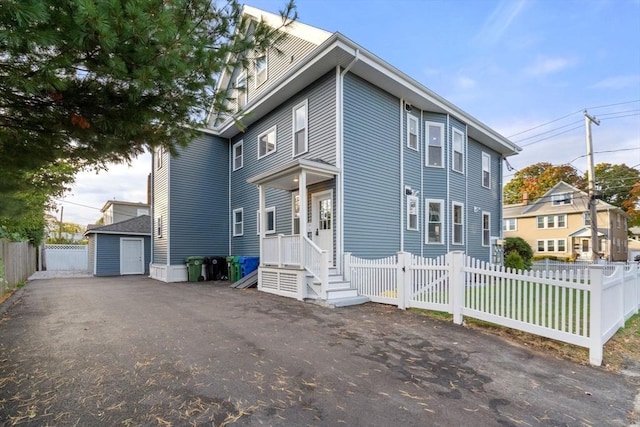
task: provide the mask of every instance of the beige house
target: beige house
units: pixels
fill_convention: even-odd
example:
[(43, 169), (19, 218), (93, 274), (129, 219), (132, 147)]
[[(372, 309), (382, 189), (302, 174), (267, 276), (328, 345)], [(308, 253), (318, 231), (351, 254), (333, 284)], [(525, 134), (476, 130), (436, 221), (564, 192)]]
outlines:
[[(503, 237), (521, 237), (531, 245), (535, 256), (556, 256), (560, 258), (576, 257), (580, 259), (591, 260), (591, 222), (587, 194), (573, 186), (561, 181), (536, 201), (529, 203), (526, 194), (523, 195), (523, 203), (503, 206)], [(597, 200), (597, 223), (599, 246), (598, 251), (604, 259), (612, 261), (626, 261), (628, 254), (627, 227), (627, 214), (619, 208), (603, 201)]]
[(146, 203), (137, 203), (112, 200), (108, 200), (101, 210), (103, 217), (103, 225), (108, 225), (124, 221), (144, 215), (150, 215), (150, 204)]

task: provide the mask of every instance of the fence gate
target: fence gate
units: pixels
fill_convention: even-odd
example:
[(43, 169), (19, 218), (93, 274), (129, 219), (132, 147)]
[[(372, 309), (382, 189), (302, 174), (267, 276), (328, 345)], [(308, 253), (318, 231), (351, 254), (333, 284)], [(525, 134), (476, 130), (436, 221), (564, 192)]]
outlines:
[(45, 245), (45, 265), (47, 270), (52, 271), (88, 271), (88, 245), (76, 245), (54, 244)]

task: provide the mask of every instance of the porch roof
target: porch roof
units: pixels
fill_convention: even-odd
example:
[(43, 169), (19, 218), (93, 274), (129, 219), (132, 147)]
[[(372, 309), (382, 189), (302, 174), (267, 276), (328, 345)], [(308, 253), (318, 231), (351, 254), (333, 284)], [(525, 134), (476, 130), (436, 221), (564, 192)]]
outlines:
[[(569, 234), (569, 237), (591, 237), (591, 229), (586, 227)], [(598, 229), (598, 237), (603, 237), (608, 238), (608, 236), (605, 229)]]
[(247, 180), (248, 183), (274, 188), (291, 191), (298, 189), (299, 185), (298, 177), (302, 171), (306, 171), (307, 176), (306, 181), (307, 185), (313, 184), (329, 180), (335, 177), (340, 172), (339, 168), (324, 162), (306, 159), (295, 159), (295, 160), (282, 166), (270, 170), (264, 173), (252, 177)]

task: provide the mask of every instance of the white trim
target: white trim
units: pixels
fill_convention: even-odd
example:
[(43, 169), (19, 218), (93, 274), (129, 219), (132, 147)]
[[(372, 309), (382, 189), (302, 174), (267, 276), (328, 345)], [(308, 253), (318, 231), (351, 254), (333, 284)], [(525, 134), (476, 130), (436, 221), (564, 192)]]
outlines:
[(270, 13), (248, 5), (243, 5), (243, 14), (245, 14), (253, 17), (259, 21), (261, 20), (271, 27), (276, 28), (284, 32), (295, 36), (314, 44), (319, 45), (328, 39), (332, 34), (321, 29), (297, 21), (289, 22), (287, 26), (283, 26), (283, 20), (281, 15)]
[[(302, 225), (303, 224), (301, 216), (298, 217), (299, 225), (298, 233), (295, 232), (295, 222), (296, 218), (295, 205), (295, 200), (297, 196), (298, 200), (300, 198), (299, 191), (293, 191), (291, 199), (291, 234), (294, 235), (298, 234), (302, 234), (303, 230)], [(297, 214), (300, 215), (300, 209)], [(297, 203), (300, 204), (300, 201)], [(306, 220), (305, 223), (306, 225)]]
[[(425, 201), (425, 207), (424, 205), (425, 213), (425, 222), (424, 245), (440, 245), (444, 244), (444, 239), (446, 227), (445, 220), (445, 201), (442, 199), (428, 199), (428, 197)], [(429, 242), (429, 224), (431, 223), (429, 213), (429, 205), (432, 203), (436, 203), (440, 206), (439, 213), (439, 222), (433, 224), (440, 224), (439, 238), (439, 242)]]
[[(407, 132), (406, 136), (407, 142), (407, 148), (419, 152), (420, 141), (419, 134), (420, 136), (419, 122), (417, 118), (409, 113), (407, 113)], [(415, 126), (415, 147), (411, 147), (411, 126), (412, 122)]]
[[(271, 229), (266, 228), (264, 234), (268, 235), (269, 234), (275, 234), (277, 225), (276, 214), (276, 207), (272, 206), (264, 209), (266, 214), (273, 213), (273, 227), (275, 228)], [(256, 234), (260, 236), (260, 226), (261, 222), (260, 209), (256, 211), (257, 218), (256, 216)], [(268, 224), (268, 220), (265, 218), (265, 224)], [(268, 219), (268, 214), (267, 216)]]
[[(243, 168), (244, 164), (244, 151), (243, 140), (241, 140), (232, 145), (232, 171), (235, 171), (240, 169)], [(241, 147), (241, 153), (239, 157), (240, 159), (240, 166), (236, 167), (236, 149), (237, 145)]]
[[(481, 183), (482, 187), (489, 189), (491, 189), (491, 180), (492, 176), (491, 171), (491, 155), (488, 153), (483, 151), (481, 155), (482, 161), (482, 170)], [(487, 172), (488, 176), (488, 183), (489, 184), (485, 185), (485, 172)], [(487, 163), (487, 168), (485, 171), (485, 159)]]
[[(277, 150), (277, 125), (275, 125), (258, 135), (257, 142), (257, 159), (261, 159), (267, 156), (276, 152)], [(273, 150), (267, 151), (262, 155), (260, 154), (261, 144), (261, 138), (270, 134), (273, 133), (274, 137), (273, 146)], [(264, 147), (267, 148), (269, 147)]]
[[(456, 172), (463, 174), (465, 173), (465, 145), (464, 140), (465, 136), (463, 132), (454, 127), (452, 128), (451, 153), (451, 169)], [(455, 166), (456, 161), (455, 158), (456, 153), (460, 153), (462, 157), (460, 166), (460, 170), (456, 169)], [(455, 146), (456, 144), (456, 135), (459, 135), (461, 139), (460, 142), (460, 151), (457, 151)]]
[[(335, 203), (332, 189), (315, 192), (310, 194), (311, 204), (311, 215), (312, 233), (315, 234), (312, 229), (319, 229), (320, 225), (317, 220), (317, 212), (318, 214), (317, 201), (320, 199), (331, 198), (331, 212), (332, 216), (331, 221), (331, 245), (330, 256), (328, 261), (330, 267), (334, 267), (333, 259), (336, 254), (334, 253), (335, 239), (335, 217), (334, 213), (335, 209)], [(301, 226), (306, 231), (306, 223), (301, 222)], [(312, 239), (320, 248), (320, 245), (312, 238)], [(306, 232), (303, 234), (306, 236)]]
[[(419, 223), (419, 197), (411, 195), (407, 195), (406, 214), (406, 229), (410, 231), (419, 231), (420, 226)], [(410, 219), (412, 215), (411, 212), (411, 201), (415, 201), (415, 206), (413, 215), (415, 215), (416, 219), (415, 224), (415, 228), (412, 228)]]
[[(451, 201), (451, 244), (457, 246), (464, 246), (465, 238), (465, 215), (464, 204), (456, 201)], [(456, 243), (455, 236), (455, 229), (456, 225), (458, 225), (455, 221), (455, 208), (460, 207), (461, 221), (462, 222), (458, 224), (461, 225), (461, 232), (460, 241)]]
[[(491, 243), (491, 213), (486, 211), (482, 211), (481, 220), (481, 245), (484, 247), (490, 247)], [(485, 215), (488, 219), (488, 227), (486, 230), (484, 227), (484, 221)], [(488, 232), (487, 241), (486, 243), (484, 237), (485, 235), (485, 230)]]
[(557, 193), (551, 194), (551, 205), (554, 206), (560, 206), (573, 205), (573, 194), (569, 192), (564, 192), (562, 193)]
[[(567, 253), (567, 239), (563, 238), (549, 238), (547, 239), (536, 239), (535, 252), (538, 253)], [(554, 250), (548, 250), (548, 241), (554, 241)], [(564, 242), (564, 250), (559, 250), (558, 242)], [(543, 243), (544, 250), (539, 250), (539, 244)], [(592, 243), (586, 239), (581, 239), (589, 242), (589, 249)], [(580, 242), (580, 251), (582, 250), (582, 246)]]
[[(505, 231), (516, 231), (518, 230), (517, 226), (518, 220), (517, 222), (517, 218), (503, 218), (502, 225), (502, 230)], [(507, 227), (507, 222), (509, 221), (513, 221), (514, 227), (513, 229)]]
[(96, 231), (90, 230), (85, 233), (85, 235), (94, 234), (101, 234), (122, 235), (143, 236), (151, 236), (151, 234), (149, 233), (136, 232), (122, 231)]
[[(246, 70), (242, 70), (238, 75), (235, 80), (234, 85), (234, 89), (236, 96), (236, 112), (240, 111), (247, 105), (249, 100), (248, 95), (248, 74)], [(243, 99), (243, 106), (240, 105), (240, 100)], [(240, 90), (241, 87), (245, 90)], [(241, 86), (242, 80), (244, 82)]]
[[(265, 51), (264, 53), (256, 57), (254, 63), (254, 88), (258, 88), (266, 82), (267, 82), (269, 77), (268, 68), (269, 61), (268, 58), (268, 51)], [(258, 63), (264, 57), (264, 80), (259, 82), (259, 78)]]
[[(145, 262), (144, 255), (145, 250), (144, 246), (144, 238), (137, 238), (121, 237), (120, 240), (120, 275), (129, 275), (144, 274), (144, 266)], [(140, 260), (140, 270), (133, 272), (129, 272), (125, 273), (124, 271), (123, 259), (124, 261), (124, 247), (123, 243), (126, 241), (136, 241), (141, 243)]]
[[(550, 215), (536, 215), (536, 229), (564, 229), (568, 228), (568, 214), (554, 214)], [(554, 226), (549, 228), (548, 220), (549, 216), (554, 218)], [(564, 217), (564, 226), (558, 226), (559, 222), (558, 220), (560, 217)], [(544, 226), (542, 227), (539, 226), (539, 218), (544, 218), (543, 223)]]
[[(232, 211), (232, 229), (233, 237), (239, 237), (244, 235), (244, 217), (243, 208), (237, 208)], [(236, 213), (240, 213), (242, 216), (242, 221), (238, 222), (236, 222)], [(236, 233), (236, 224), (239, 224), (241, 227), (240, 233)]]
[[(436, 122), (428, 121), (424, 121), (425, 129), (424, 133), (425, 135), (425, 166), (437, 168), (444, 168), (445, 165), (444, 156), (446, 144), (445, 139), (445, 133), (444, 124)], [(430, 127), (435, 127), (439, 128), (440, 132), (440, 155), (439, 164), (433, 164), (429, 157), (430, 139)]]
[[(292, 109), (292, 157), (296, 157), (300, 155), (308, 152), (309, 148), (309, 119), (308, 98), (296, 105)], [(296, 113), (300, 108), (304, 108), (305, 119), (304, 120), (304, 133), (305, 145), (304, 149), (296, 154)]]

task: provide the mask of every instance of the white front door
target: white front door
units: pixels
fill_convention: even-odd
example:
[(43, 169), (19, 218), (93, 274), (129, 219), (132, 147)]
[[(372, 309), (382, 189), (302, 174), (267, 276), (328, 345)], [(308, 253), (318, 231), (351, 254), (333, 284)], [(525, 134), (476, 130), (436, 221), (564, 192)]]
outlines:
[(312, 228), (311, 232), (313, 242), (323, 250), (328, 252), (329, 265), (333, 267), (333, 233), (334, 223), (332, 190), (312, 194)]
[(144, 238), (120, 238), (120, 275), (135, 274), (144, 274)]
[(588, 260), (592, 258), (591, 257), (590, 239), (584, 238), (581, 240), (580, 251), (580, 258), (584, 260)]

